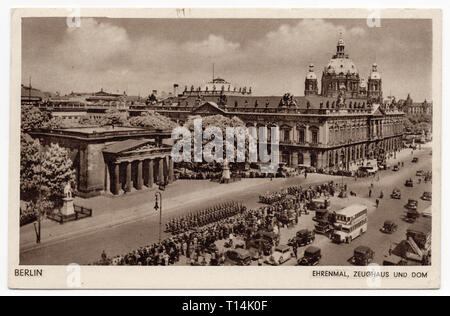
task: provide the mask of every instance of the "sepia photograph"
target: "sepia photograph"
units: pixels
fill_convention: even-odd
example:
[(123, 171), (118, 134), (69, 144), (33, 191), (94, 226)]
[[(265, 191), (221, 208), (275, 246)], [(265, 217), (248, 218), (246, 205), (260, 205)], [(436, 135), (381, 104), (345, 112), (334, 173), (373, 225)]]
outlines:
[[(240, 278), (236, 288), (378, 288), (439, 287), (440, 267), (440, 119), (441, 103), (440, 60), (441, 13), (437, 10), (291, 10), (149, 9), (143, 10), (27, 9), (12, 11), (12, 89), (11, 107), (15, 122), (11, 127), (10, 173), (17, 175), (10, 185), (10, 241), (10, 284), (19, 287), (64, 287), (67, 271), (84, 273), (83, 287), (132, 287), (183, 288), (187, 286), (207, 288), (235, 287), (224, 279)], [(200, 276), (202, 283), (182, 285), (183, 279), (167, 283), (162, 276), (174, 273), (187, 278)], [(47, 269), (60, 269), (61, 283), (39, 283), (38, 278), (52, 278)], [(130, 274), (130, 281), (125, 285), (111, 280)], [(96, 273), (112, 281), (85, 280)], [(266, 282), (253, 280), (269, 274)], [(217, 281), (206, 279), (223, 274)]]

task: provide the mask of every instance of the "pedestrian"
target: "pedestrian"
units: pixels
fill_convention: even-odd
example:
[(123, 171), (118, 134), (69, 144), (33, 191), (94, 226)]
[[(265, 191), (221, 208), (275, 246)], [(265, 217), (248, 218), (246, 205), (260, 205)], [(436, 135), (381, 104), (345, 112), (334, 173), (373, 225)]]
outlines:
[(372, 194), (372, 190), (370, 188), (369, 190), (369, 198), (370, 198)]
[(376, 199), (376, 206), (378, 209), (379, 205), (379, 199)]

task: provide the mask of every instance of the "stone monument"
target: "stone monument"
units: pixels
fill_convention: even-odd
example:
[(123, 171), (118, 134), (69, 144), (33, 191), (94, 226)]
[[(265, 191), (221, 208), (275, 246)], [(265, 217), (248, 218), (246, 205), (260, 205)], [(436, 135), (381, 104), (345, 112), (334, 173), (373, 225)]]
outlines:
[(62, 215), (67, 216), (69, 216), (75, 213), (73, 202), (72, 191), (70, 183), (67, 183), (65, 187), (64, 186), (64, 191), (63, 206), (61, 210)]

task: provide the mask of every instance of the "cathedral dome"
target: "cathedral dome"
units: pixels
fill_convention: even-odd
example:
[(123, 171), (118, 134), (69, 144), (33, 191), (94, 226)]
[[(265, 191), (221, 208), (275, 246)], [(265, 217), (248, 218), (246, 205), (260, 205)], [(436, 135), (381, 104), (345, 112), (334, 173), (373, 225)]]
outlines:
[(348, 58), (332, 58), (328, 64), (325, 68), (325, 72), (329, 74), (345, 74), (343, 75), (349, 74), (356, 75), (358, 74), (358, 70), (352, 60)]

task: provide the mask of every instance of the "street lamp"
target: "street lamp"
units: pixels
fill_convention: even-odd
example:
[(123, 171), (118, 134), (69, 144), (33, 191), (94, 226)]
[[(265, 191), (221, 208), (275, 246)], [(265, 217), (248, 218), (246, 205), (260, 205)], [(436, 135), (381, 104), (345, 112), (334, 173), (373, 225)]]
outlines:
[[(159, 223), (159, 243), (161, 243), (161, 237), (162, 219), (162, 197), (161, 192), (156, 192), (155, 195), (155, 204), (154, 208), (157, 212), (159, 209), (160, 214)], [(159, 197), (159, 205), (158, 202), (158, 195)]]

